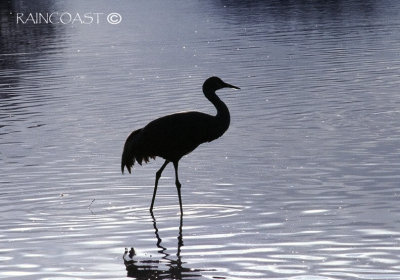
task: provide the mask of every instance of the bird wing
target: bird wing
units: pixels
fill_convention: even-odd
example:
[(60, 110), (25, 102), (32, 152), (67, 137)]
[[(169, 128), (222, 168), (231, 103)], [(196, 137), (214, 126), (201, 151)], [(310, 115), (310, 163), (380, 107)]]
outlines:
[(141, 136), (141, 141), (142, 147), (146, 154), (150, 156), (160, 156), (170, 160), (178, 160), (184, 155), (192, 151), (200, 144), (211, 140), (212, 123), (213, 117), (209, 115), (199, 112), (184, 112), (170, 115), (156, 119), (143, 128), (143, 132)]

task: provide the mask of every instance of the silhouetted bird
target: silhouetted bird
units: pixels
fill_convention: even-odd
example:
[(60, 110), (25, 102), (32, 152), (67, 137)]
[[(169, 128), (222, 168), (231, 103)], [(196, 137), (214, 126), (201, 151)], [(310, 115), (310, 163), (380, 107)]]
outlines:
[(175, 171), (175, 183), (177, 188), (181, 213), (182, 213), (181, 189), (181, 185), (178, 178), (178, 161), (185, 155), (191, 152), (202, 143), (212, 141), (222, 136), (224, 132), (228, 129), (230, 122), (230, 115), (227, 107), (216, 94), (215, 91), (224, 88), (231, 88), (240, 89), (237, 87), (226, 83), (217, 77), (210, 77), (203, 83), (203, 91), (206, 98), (214, 105), (217, 110), (216, 116), (213, 116), (199, 112), (185, 112), (172, 114), (156, 119), (140, 129), (133, 131), (126, 140), (122, 156), (121, 165), (121, 170), (123, 174), (125, 166), (131, 174), (131, 168), (136, 161), (141, 165), (143, 161), (147, 163), (150, 158), (161, 157), (165, 159), (164, 163), (156, 173), (155, 185), (150, 210), (152, 211), (157, 190), (158, 182), (164, 169), (170, 161), (173, 163)]

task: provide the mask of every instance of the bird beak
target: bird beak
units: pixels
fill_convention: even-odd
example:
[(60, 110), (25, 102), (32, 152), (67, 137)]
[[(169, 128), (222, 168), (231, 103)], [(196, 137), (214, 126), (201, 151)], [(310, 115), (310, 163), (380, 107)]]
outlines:
[(240, 89), (240, 88), (230, 84), (226, 83), (224, 83), (224, 87), (232, 88), (236, 89)]

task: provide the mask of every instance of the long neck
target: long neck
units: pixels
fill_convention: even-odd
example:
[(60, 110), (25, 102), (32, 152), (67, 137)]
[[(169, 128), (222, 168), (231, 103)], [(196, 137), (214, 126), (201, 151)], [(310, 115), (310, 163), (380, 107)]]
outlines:
[(206, 97), (215, 107), (217, 111), (217, 113), (215, 117), (214, 118), (215, 122), (215, 126), (213, 128), (214, 139), (219, 138), (228, 128), (230, 124), (230, 114), (228, 108), (224, 102), (216, 95), (215, 91), (204, 91), (204, 93)]

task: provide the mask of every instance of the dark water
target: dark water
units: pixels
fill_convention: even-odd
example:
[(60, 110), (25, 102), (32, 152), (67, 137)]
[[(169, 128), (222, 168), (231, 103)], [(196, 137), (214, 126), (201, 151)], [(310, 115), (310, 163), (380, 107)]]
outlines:
[[(128, 1), (47, 1), (1, 1), (0, 9), (0, 279), (124, 279), (128, 276), (141, 279), (400, 279), (400, 196), (400, 92), (400, 3), (392, 1)], [(128, 134), (154, 118), (177, 111), (192, 110), (215, 113), (201, 92), (201, 84), (213, 74), (243, 89), (239, 91), (221, 90), (219, 94), (231, 110), (231, 127), (221, 139), (202, 146), (180, 161), (184, 215), (181, 221), (172, 167), (168, 165), (161, 179), (153, 218), (149, 213), (155, 173), (163, 162), (160, 158), (146, 166), (134, 168), (133, 175), (121, 176), (119, 164), (123, 144)], [(16, 23), (16, 13), (56, 12), (103, 13), (99, 24), (50, 24)], [(113, 25), (104, 18), (111, 12), (121, 13), (123, 22)]]

